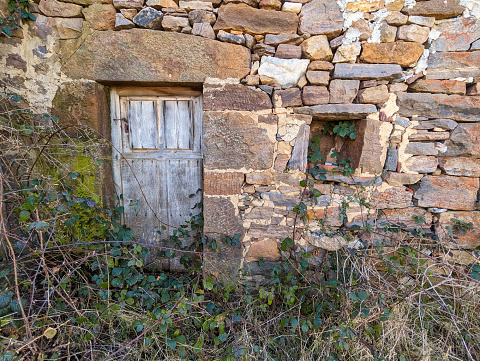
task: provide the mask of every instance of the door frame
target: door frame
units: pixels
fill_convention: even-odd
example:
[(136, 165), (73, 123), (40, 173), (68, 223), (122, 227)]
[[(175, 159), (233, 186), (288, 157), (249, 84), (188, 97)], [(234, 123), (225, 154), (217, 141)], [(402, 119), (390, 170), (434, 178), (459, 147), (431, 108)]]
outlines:
[[(121, 106), (120, 97), (134, 97), (145, 98), (152, 97), (161, 98), (167, 100), (184, 100), (187, 98), (194, 100), (194, 119), (202, 119), (203, 115), (202, 100), (202, 91), (187, 87), (145, 87), (123, 86), (110, 87), (111, 140), (112, 148), (112, 167), (114, 191), (115, 198), (119, 196), (122, 192), (121, 159), (122, 159), (122, 131)], [(203, 159), (202, 141), (202, 130), (198, 136), (200, 147), (200, 153)], [(115, 200), (120, 202), (120, 199)], [(124, 156), (123, 158), (128, 161)]]

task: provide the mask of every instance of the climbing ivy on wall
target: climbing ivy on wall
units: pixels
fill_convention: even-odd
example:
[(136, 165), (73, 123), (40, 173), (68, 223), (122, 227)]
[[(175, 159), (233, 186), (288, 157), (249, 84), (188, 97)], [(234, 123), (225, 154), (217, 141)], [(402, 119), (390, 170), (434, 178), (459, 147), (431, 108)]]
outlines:
[(6, 7), (7, 11), (6, 14), (0, 14), (0, 34), (3, 35), (12, 36), (14, 31), (21, 27), (22, 19), (29, 20), (35, 20), (36, 18), (34, 14), (29, 11), (29, 0), (6, 0), (7, 5)]

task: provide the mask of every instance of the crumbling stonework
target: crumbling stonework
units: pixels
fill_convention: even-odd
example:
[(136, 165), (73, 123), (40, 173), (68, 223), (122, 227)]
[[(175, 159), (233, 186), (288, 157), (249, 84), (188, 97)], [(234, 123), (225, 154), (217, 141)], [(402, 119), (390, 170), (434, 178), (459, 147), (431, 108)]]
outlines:
[[(348, 245), (344, 239), (314, 233), (320, 229), (334, 231), (347, 226), (392, 222), (412, 231), (417, 226), (438, 237), (439, 242), (468, 250), (480, 245), (478, 208), (480, 165), (480, 3), (455, 0), (397, 1), (341, 0), (263, 1), (104, 0), (43, 0), (31, 4), (38, 20), (26, 24), (16, 38), (0, 38), (1, 77), (11, 89), (24, 96), (37, 110), (52, 112), (65, 124), (80, 122), (107, 136), (111, 126), (106, 105), (109, 86), (191, 86), (203, 89), (203, 129), (205, 230), (216, 234), (241, 232), (242, 249), (223, 258), (211, 259), (207, 265), (215, 272), (233, 272), (263, 257), (271, 262), (281, 257), (276, 244), (296, 230), (295, 239), (306, 249), (317, 247), (332, 250)], [(307, 156), (308, 141), (322, 134), (320, 148), (324, 154), (323, 175), (315, 180), (314, 189), (321, 193), (316, 202), (303, 195), (300, 184), (308, 167)], [(347, 120), (356, 125), (356, 139), (343, 138), (328, 132), (329, 127)], [(346, 198), (354, 199), (360, 187), (366, 187), (361, 195), (372, 207), (367, 213), (359, 206), (341, 207)], [(309, 221), (298, 220), (293, 209), (302, 199), (309, 204)], [(349, 162), (354, 172), (351, 176), (338, 172), (338, 158), (332, 156), (332, 149)], [(385, 241), (392, 235), (385, 233), (367, 237), (359, 233), (355, 242)]]

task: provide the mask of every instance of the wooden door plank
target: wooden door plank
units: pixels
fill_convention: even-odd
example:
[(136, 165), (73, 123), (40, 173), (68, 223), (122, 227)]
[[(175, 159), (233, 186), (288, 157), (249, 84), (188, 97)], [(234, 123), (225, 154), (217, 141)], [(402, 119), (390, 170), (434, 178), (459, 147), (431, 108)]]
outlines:
[(192, 101), (177, 101), (177, 113), (176, 126), (178, 138), (177, 145), (177, 149), (193, 149), (193, 124)]
[(150, 101), (129, 101), (128, 106), (129, 144), (131, 149), (158, 149), (159, 144), (158, 137), (158, 125), (156, 107), (156, 101)]
[[(134, 236), (138, 241), (153, 244), (158, 244), (159, 237), (156, 231), (160, 226), (157, 218), (158, 202), (159, 204), (158, 193), (151, 190), (158, 189), (158, 183), (157, 160), (150, 160), (142, 159), (140, 160), (131, 160), (128, 162), (123, 159), (121, 163), (122, 179), (124, 214), (125, 224), (132, 228)], [(134, 204), (138, 204), (137, 208)]]

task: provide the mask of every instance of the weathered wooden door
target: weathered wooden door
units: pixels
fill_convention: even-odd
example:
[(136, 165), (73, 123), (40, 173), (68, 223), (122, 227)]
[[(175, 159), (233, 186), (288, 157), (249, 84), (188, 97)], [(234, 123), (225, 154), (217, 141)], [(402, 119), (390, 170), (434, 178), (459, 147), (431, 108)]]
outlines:
[[(125, 223), (132, 228), (136, 239), (141, 242), (157, 244), (163, 236), (167, 235), (190, 219), (190, 214), (198, 212), (193, 207), (201, 200), (202, 176), (201, 124), (202, 119), (201, 96), (191, 92), (186, 95), (175, 95), (179, 91), (172, 89), (167, 91), (155, 90), (150, 88), (134, 91), (121, 88), (112, 89), (112, 114), (114, 114), (112, 125), (112, 139), (115, 147), (114, 152), (114, 177), (117, 194), (121, 194), (123, 199)], [(162, 225), (168, 228), (162, 231)]]

